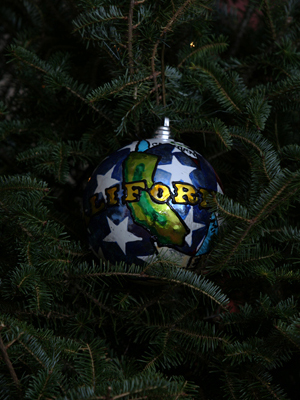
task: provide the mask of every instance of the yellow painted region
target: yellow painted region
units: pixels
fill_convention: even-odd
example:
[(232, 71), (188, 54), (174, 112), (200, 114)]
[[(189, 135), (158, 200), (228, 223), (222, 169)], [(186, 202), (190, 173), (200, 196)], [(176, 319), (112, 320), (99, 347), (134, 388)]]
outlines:
[(131, 202), (134, 201), (138, 201), (140, 196), (141, 190), (141, 189), (145, 189), (146, 186), (144, 181), (137, 181), (135, 182), (125, 183), (126, 192), (127, 194), (125, 198), (125, 201)]
[(149, 192), (151, 197), (156, 201), (160, 203), (165, 203), (170, 198), (171, 194), (170, 190), (166, 185), (159, 183), (157, 183), (153, 185)]
[(209, 193), (207, 190), (203, 189), (199, 189), (200, 193), (201, 191), (202, 196), (202, 200), (200, 204), (200, 206), (204, 208), (208, 206), (207, 205), (206, 199)]
[(108, 199), (108, 205), (116, 205), (118, 204), (118, 200), (116, 198), (116, 192), (118, 188), (118, 186), (115, 186), (108, 189), (105, 189), (106, 194)]
[(102, 200), (99, 206), (97, 207), (95, 203), (96, 203), (97, 198), (97, 194), (90, 198), (90, 203), (92, 211), (91, 212), (91, 216), (101, 211), (105, 208), (105, 202)]
[(198, 195), (195, 188), (193, 186), (186, 183), (180, 184), (182, 183), (175, 183), (174, 186), (176, 190), (176, 195), (174, 199), (175, 203), (195, 205), (198, 201)]

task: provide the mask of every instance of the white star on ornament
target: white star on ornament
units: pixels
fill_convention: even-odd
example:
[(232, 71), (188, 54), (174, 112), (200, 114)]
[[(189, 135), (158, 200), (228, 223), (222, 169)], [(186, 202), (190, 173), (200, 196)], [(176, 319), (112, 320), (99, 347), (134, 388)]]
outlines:
[(192, 245), (192, 236), (193, 232), (204, 227), (205, 225), (205, 224), (194, 222), (194, 206), (191, 206), (188, 214), (184, 221), (190, 230), (190, 232), (185, 238), (186, 243), (190, 246)]
[[(184, 182), (193, 184), (193, 183), (189, 177), (190, 173), (197, 168), (195, 167), (188, 166), (180, 163), (176, 156), (174, 156), (173, 155), (171, 164), (162, 164), (164, 165), (159, 164), (158, 167), (159, 168), (170, 173), (171, 177), (170, 181), (178, 181), (182, 180)], [(173, 176), (174, 174), (174, 178), (173, 180)]]
[(126, 246), (127, 242), (139, 241), (143, 239), (142, 238), (135, 235), (128, 231), (128, 217), (127, 217), (121, 222), (117, 225), (111, 220), (107, 217), (107, 221), (111, 232), (102, 240), (108, 242), (113, 242), (117, 243), (125, 255), (126, 255)]
[(119, 183), (119, 180), (112, 178), (112, 174), (115, 167), (114, 165), (112, 168), (103, 175), (104, 174), (98, 174), (97, 177), (97, 186), (95, 190), (94, 194), (101, 193), (103, 193), (102, 194), (104, 198), (105, 190)]
[(136, 147), (138, 142), (136, 141), (131, 143), (130, 144), (119, 149), (118, 152), (121, 151), (126, 150), (124, 149), (129, 149), (130, 151), (131, 152), (136, 150)]

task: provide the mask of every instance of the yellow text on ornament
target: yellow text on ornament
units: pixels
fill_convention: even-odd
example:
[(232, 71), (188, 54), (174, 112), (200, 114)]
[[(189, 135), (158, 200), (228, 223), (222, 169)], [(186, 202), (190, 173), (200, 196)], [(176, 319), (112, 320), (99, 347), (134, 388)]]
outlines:
[[(123, 194), (122, 199), (123, 203), (127, 203), (138, 202), (140, 199), (143, 191), (147, 192), (153, 202), (160, 204), (171, 202), (174, 204), (181, 204), (194, 205), (199, 204), (200, 207), (206, 208), (207, 204), (206, 199), (209, 192), (204, 188), (196, 189), (193, 185), (183, 182), (172, 182), (173, 192), (171, 191), (170, 187), (160, 182), (153, 184), (149, 189), (146, 180), (138, 181), (123, 183)], [(91, 209), (91, 215), (101, 212), (107, 207), (119, 205), (119, 200), (118, 196), (120, 185), (116, 185), (105, 189), (106, 198), (98, 199), (98, 195), (94, 194), (90, 199)]]
[(161, 183), (157, 183), (153, 185), (150, 190), (149, 193), (152, 199), (159, 203), (165, 203), (170, 199), (171, 195), (170, 189), (165, 185)]
[(138, 182), (134, 182), (126, 183), (125, 185), (126, 193), (127, 193), (124, 199), (126, 201), (124, 202), (129, 202), (138, 201), (140, 197), (141, 190), (146, 188), (146, 185), (145, 181), (136, 181)]
[(195, 188), (191, 185), (184, 183), (173, 183), (173, 185), (175, 189), (175, 195), (174, 199), (175, 203), (184, 204), (188, 204), (195, 205), (198, 201), (198, 195)]
[(108, 205), (117, 205), (118, 203), (118, 199), (116, 197), (116, 193), (118, 189), (118, 186), (116, 186), (106, 189), (105, 190), (108, 201)]

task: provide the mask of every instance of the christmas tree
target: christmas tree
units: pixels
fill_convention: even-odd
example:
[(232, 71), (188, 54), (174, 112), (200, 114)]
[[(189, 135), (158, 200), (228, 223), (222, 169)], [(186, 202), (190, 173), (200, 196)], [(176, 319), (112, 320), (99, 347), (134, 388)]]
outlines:
[[(300, 316), (299, 312), (300, 274), (299, 270), (300, 240), (299, 200), (300, 182), (299, 90), (300, 86), (300, 5), (298, 0), (259, 0), (240, 1), (184, 0), (161, 1), (145, 0), (2, 0), (0, 7), (1, 54), (0, 111), (1, 165), (0, 196), (1, 234), (0, 281), (0, 399), (60, 400), (99, 399), (193, 399), (212, 400), (299, 399)], [(206, 198), (209, 209), (219, 216), (218, 234), (212, 241), (210, 251), (200, 257), (191, 269), (181, 268), (169, 260), (142, 265), (103, 262), (94, 255), (88, 244), (82, 204), (84, 188), (96, 165), (120, 147), (151, 136), (168, 116), (174, 138), (198, 152), (211, 164), (222, 182), (224, 194), (212, 192)]]

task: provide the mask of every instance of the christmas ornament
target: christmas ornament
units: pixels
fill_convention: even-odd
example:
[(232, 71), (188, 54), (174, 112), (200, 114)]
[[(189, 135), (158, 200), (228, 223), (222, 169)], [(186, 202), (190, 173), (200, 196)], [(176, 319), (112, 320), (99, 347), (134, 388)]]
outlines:
[(217, 177), (212, 167), (200, 154), (181, 143), (176, 142), (170, 138), (169, 120), (165, 118), (165, 125), (157, 129), (154, 138), (134, 142), (122, 148), (105, 159), (95, 170), (87, 185), (84, 196), (84, 210), (90, 246), (101, 259), (113, 262), (123, 261), (140, 265), (160, 259), (168, 259), (182, 267), (190, 267), (197, 256), (207, 253), (212, 236), (217, 233), (218, 225), (217, 218), (209, 209), (205, 200), (208, 192), (221, 192)]

